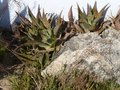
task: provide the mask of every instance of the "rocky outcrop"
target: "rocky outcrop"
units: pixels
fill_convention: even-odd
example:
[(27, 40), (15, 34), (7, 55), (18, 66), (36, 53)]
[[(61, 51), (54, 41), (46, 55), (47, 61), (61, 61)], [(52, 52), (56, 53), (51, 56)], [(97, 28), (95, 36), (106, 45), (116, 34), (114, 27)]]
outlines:
[(42, 71), (42, 75), (44, 76), (48, 74), (49, 75), (57, 75), (63, 72), (63, 71), (67, 71), (68, 72), (75, 69), (82, 71), (81, 70), (85, 69), (91, 72), (91, 73), (95, 73), (95, 75), (99, 77), (100, 80), (114, 78), (112, 77), (116, 78), (118, 83), (120, 84), (120, 32), (115, 30), (106, 30), (100, 35), (99, 35), (96, 33), (91, 33), (81, 34), (77, 36), (73, 37), (73, 38), (66, 42), (64, 46), (58, 54), (57, 56), (58, 56), (50, 65), (46, 67), (46, 69)]

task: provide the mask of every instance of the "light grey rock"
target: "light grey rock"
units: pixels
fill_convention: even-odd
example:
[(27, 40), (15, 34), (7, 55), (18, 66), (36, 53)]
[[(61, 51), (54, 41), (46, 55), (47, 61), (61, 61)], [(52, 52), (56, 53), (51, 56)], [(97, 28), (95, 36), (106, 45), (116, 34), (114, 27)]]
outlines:
[(117, 83), (119, 83), (120, 85), (120, 41), (120, 37), (115, 36), (120, 34), (118, 31), (112, 30), (106, 30), (100, 36), (96, 33), (88, 33), (76, 36), (64, 44), (66, 45), (62, 48), (61, 55), (59, 52), (59, 55), (50, 65), (46, 67), (47, 68), (40, 73), (44, 76), (48, 74), (49, 75), (57, 75), (63, 72), (64, 71), (70, 72), (72, 70), (77, 69), (81, 71), (81, 70), (86, 69), (98, 76), (100, 80), (113, 78), (113, 77), (117, 79)]
[(100, 37), (99, 37), (97, 33), (87, 33), (83, 34), (79, 34), (76, 38), (76, 36), (71, 38), (70, 41), (66, 41), (68, 42), (63, 45), (65, 46), (61, 48), (61, 50), (57, 53), (57, 57), (58, 56), (65, 51), (69, 50), (74, 51), (78, 50), (79, 49), (80, 50), (89, 45), (95, 40), (98, 40), (102, 38)]
[(109, 29), (111, 30), (106, 30), (101, 34), (102, 38), (110, 37), (113, 38), (120, 40), (119, 36), (120, 38), (120, 31), (113, 29)]

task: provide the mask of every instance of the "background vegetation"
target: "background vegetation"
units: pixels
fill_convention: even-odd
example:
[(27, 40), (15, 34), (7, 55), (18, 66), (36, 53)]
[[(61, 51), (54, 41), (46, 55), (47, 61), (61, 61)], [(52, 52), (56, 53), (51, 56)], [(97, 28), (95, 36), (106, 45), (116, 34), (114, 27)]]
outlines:
[[(64, 73), (61, 75), (53, 77), (54, 76), (49, 76), (45, 77), (41, 76), (41, 71), (54, 60), (56, 54), (64, 43), (74, 36), (90, 32), (96, 32), (100, 35), (105, 29), (110, 28), (114, 28), (117, 30), (120, 26), (116, 24), (118, 19), (117, 16), (105, 21), (105, 16), (109, 6), (107, 5), (104, 7), (99, 11), (97, 9), (97, 5), (96, 1), (93, 7), (92, 7), (88, 4), (86, 13), (84, 9), (82, 11), (79, 6), (80, 5), (77, 5), (78, 9), (78, 20), (74, 21), (72, 10), (72, 6), (70, 9), (68, 13), (68, 17), (69, 21), (65, 21), (61, 16), (62, 11), (59, 15), (51, 14), (46, 14), (43, 10), (42, 14), (39, 7), (38, 9), (38, 13), (36, 17), (33, 14), (29, 8), (28, 7), (29, 19), (25, 17), (24, 17), (17, 13), (20, 21), (20, 23), (18, 23), (14, 24), (9, 32), (7, 30), (7, 32), (3, 29), (1, 29), (0, 48), (0, 54), (1, 62), (0, 60), (1, 65), (0, 72), (4, 74), (0, 76), (2, 77), (1, 78), (6, 75), (8, 75), (12, 77), (8, 80), (11, 82), (12, 89), (10, 90), (120, 90), (120, 85), (119, 85), (115, 83), (115, 79), (110, 80), (101, 82), (98, 81), (96, 76), (89, 73), (87, 72), (89, 71), (83, 70), (82, 72), (78, 72), (77, 70), (70, 73)], [(107, 26), (104, 23), (109, 22)]]

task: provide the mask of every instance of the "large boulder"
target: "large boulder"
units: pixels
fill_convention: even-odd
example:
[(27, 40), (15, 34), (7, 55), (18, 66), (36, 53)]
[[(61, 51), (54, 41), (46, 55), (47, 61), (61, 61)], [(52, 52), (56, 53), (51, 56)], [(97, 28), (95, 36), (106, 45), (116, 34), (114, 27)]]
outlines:
[(47, 75), (57, 75), (63, 72), (64, 71), (70, 72), (72, 70), (76, 69), (80, 71), (86, 69), (92, 73), (96, 73), (94, 74), (99, 77), (100, 80), (107, 79), (116, 78), (118, 83), (120, 84), (120, 32), (115, 30), (106, 30), (100, 35), (99, 35), (96, 33), (91, 33), (81, 34), (79, 35), (74, 37), (65, 43), (64, 47), (61, 50), (57, 56), (59, 56), (48, 66), (47, 66), (45, 70), (43, 70), (41, 74), (44, 76)]

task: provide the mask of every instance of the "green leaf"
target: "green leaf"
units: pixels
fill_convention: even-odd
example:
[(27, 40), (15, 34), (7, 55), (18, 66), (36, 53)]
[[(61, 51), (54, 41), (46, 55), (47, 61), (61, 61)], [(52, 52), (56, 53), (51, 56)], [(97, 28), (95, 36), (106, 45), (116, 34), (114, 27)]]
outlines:
[(97, 4), (96, 0), (95, 3), (93, 7), (93, 13), (96, 18), (98, 15)]
[(46, 15), (43, 9), (42, 21), (45, 27), (48, 28), (50, 27), (50, 23), (49, 23)]
[(81, 20), (81, 18), (85, 19), (85, 17), (80, 8), (78, 4), (77, 5), (78, 11), (77, 9), (78, 13), (78, 20)]
[(29, 7), (28, 8), (28, 13), (32, 22), (32, 24), (36, 25), (37, 24), (37, 20), (34, 16)]

